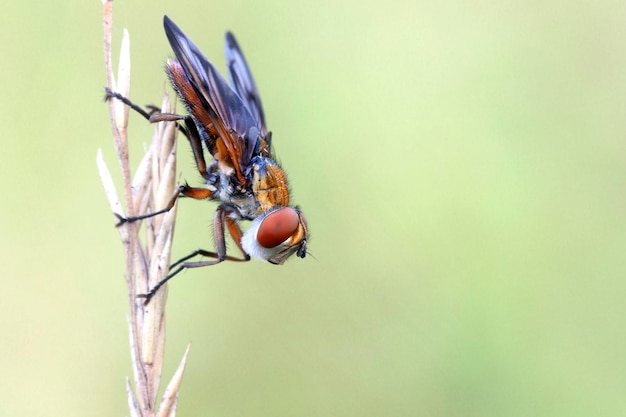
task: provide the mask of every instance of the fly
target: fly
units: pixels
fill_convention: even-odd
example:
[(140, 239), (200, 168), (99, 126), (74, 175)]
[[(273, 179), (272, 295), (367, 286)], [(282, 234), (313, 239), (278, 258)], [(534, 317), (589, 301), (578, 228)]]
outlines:
[[(248, 261), (252, 258), (268, 261), (273, 264), (281, 265), (293, 254), (301, 258), (306, 257), (308, 233), (306, 220), (300, 208), (291, 205), (289, 189), (286, 174), (276, 161), (272, 149), (271, 133), (267, 128), (258, 89), (242, 52), (232, 33), (226, 32), (225, 49), (230, 85), (192, 41), (169, 17), (164, 16), (165, 32), (176, 58), (167, 60), (166, 71), (173, 87), (186, 108), (189, 115), (158, 113), (150, 115), (119, 94), (108, 91), (106, 97), (120, 99), (153, 121), (181, 121), (179, 127), (189, 141), (198, 170), (206, 184), (200, 187), (179, 186), (167, 207), (157, 212), (130, 218), (119, 217), (121, 224), (147, 218), (169, 211), (180, 195), (200, 200), (214, 200), (219, 202), (214, 218), (215, 251), (197, 250), (172, 265), (176, 269), (141, 297), (146, 298), (146, 304), (163, 284), (184, 269), (214, 265), (224, 261)], [(230, 234), (241, 252), (242, 258), (226, 254), (225, 229)], [(239, 225), (242, 220), (252, 221), (244, 234)], [(198, 255), (213, 259), (208, 260), (188, 261)], [(212, 156), (207, 165), (205, 151)]]

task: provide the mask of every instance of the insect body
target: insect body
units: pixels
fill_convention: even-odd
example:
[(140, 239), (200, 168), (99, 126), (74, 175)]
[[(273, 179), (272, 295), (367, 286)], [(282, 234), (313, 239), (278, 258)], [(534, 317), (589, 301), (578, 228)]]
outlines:
[[(177, 268), (145, 296), (149, 300), (161, 285), (183, 269), (211, 265), (227, 260), (246, 261), (251, 257), (282, 265), (293, 253), (302, 258), (306, 256), (308, 231), (306, 220), (299, 208), (290, 205), (289, 189), (285, 173), (274, 159), (272, 151), (271, 134), (267, 129), (258, 90), (245, 59), (232, 33), (226, 33), (225, 49), (231, 86), (195, 45), (172, 20), (164, 16), (165, 31), (176, 58), (167, 60), (166, 70), (173, 86), (189, 113), (185, 116), (161, 113), (153, 115), (150, 121), (177, 120), (182, 121), (199, 171), (207, 185), (202, 187), (180, 186), (168, 206), (159, 212), (127, 219), (121, 218), (122, 222), (138, 220), (170, 210), (180, 194), (196, 199), (207, 199), (219, 201), (214, 220), (216, 252), (198, 250), (174, 264)], [(243, 259), (226, 255), (225, 230), (226, 228), (243, 254)], [(238, 222), (246, 219), (253, 222), (244, 234)], [(197, 254), (214, 259), (201, 261), (186, 262)], [(207, 165), (202, 144), (213, 158)]]

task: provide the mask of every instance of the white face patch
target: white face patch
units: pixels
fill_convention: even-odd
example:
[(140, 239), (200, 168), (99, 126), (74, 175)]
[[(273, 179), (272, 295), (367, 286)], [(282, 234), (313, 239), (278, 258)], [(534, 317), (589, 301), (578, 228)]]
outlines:
[(242, 237), (241, 242), (243, 249), (253, 258), (261, 260), (267, 260), (273, 256), (277, 252), (277, 248), (265, 248), (260, 245), (257, 240), (257, 233), (262, 221), (265, 216), (260, 216), (253, 220), (248, 229)]

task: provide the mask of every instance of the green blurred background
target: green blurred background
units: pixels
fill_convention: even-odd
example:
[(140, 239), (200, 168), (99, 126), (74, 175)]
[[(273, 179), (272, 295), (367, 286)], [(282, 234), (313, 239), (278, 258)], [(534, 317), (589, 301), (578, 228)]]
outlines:
[[(159, 103), (165, 83), (163, 63), (171, 53), (162, 29), (162, 14), (172, 16), (220, 69), (224, 68), (222, 36), (228, 28), (236, 33), (257, 78), (277, 152), (290, 176), (296, 202), (305, 209), (312, 235), (311, 257), (278, 267), (263, 263), (229, 264), (185, 273), (170, 286), (165, 378), (170, 377), (189, 340), (193, 343), (179, 402), (179, 416), (621, 416), (626, 412), (626, 198), (626, 2), (512, 1), (508, 2), (354, 1), (168, 1), (134, 2), (118, 0), (114, 7), (115, 57), (123, 28), (130, 30), (133, 63), (132, 98), (140, 103)], [(100, 1), (8, 2), (0, 15), (2, 53), (0, 130), (3, 203), (0, 207), (0, 251), (4, 277), (0, 294), (0, 416), (128, 415), (123, 379), (131, 374), (126, 323), (127, 311), (122, 250), (95, 166), (96, 150), (101, 147), (112, 170), (117, 171), (103, 95), (104, 76)], [(173, 257), (199, 247), (212, 248), (211, 220), (215, 204), (181, 201)], [(130, 135), (135, 165), (153, 129), (143, 120), (133, 116)], [(179, 167), (182, 179), (199, 183), (191, 154), (181, 141)]]

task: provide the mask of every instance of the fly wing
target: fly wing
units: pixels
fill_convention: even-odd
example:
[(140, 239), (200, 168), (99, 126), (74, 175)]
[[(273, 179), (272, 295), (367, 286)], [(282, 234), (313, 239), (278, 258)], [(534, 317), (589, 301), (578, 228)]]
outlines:
[(172, 20), (164, 16), (164, 26), (167, 37), (176, 57), (201, 104), (191, 109), (192, 115), (196, 121), (210, 120), (225, 148), (239, 181), (243, 185), (249, 185), (246, 176), (246, 168), (258, 148), (259, 137), (261, 126), (242, 100), (232, 89), (224, 78), (195, 45)]
[(225, 40), (225, 53), (230, 81), (239, 97), (243, 100), (250, 113), (254, 116), (261, 127), (261, 137), (266, 138), (268, 131), (266, 125), (265, 118), (259, 93), (255, 82), (246, 60), (234, 36), (231, 32), (227, 32)]

